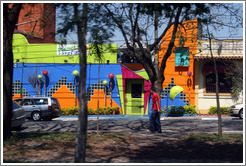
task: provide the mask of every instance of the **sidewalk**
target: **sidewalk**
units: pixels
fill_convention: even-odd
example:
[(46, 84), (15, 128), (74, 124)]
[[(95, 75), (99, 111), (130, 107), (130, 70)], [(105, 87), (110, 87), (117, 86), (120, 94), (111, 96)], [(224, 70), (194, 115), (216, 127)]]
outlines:
[[(142, 115), (138, 116), (134, 115), (99, 115), (99, 120), (148, 120), (149, 118), (149, 116), (147, 115)], [(218, 116), (216, 115), (202, 114), (204, 115), (188, 116), (175, 116), (177, 117), (172, 116), (166, 117), (165, 115), (161, 116), (161, 120), (184, 119), (188, 119), (195, 120), (193, 119), (210, 120), (217, 120), (218, 118)], [(78, 118), (78, 116), (60, 116), (59, 118), (63, 119), (64, 120), (77, 120)], [(88, 120), (97, 120), (97, 115), (88, 115)], [(235, 118), (228, 115), (222, 115), (222, 119), (230, 119)]]

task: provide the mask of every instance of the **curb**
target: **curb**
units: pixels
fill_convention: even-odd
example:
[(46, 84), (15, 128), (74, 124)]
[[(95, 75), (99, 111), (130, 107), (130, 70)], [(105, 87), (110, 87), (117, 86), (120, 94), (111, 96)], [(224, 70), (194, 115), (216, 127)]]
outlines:
[[(143, 115), (137, 116), (131, 115), (99, 115), (99, 119), (102, 120), (109, 120), (107, 121), (114, 120), (148, 120), (149, 118), (149, 116), (147, 115)], [(160, 120), (184, 119), (197, 120), (195, 119), (208, 120), (218, 120), (218, 116), (204, 116), (206, 115), (202, 116), (167, 116), (169, 117), (163, 116), (162, 115)], [(65, 119), (70, 119), (70, 120), (74, 119), (78, 119), (78, 116), (74, 115), (72, 116), (61, 116), (58, 118)], [(95, 120), (97, 119), (97, 115), (88, 115), (88, 119), (91, 120)], [(222, 119), (231, 119), (234, 117), (228, 116), (222, 116)]]

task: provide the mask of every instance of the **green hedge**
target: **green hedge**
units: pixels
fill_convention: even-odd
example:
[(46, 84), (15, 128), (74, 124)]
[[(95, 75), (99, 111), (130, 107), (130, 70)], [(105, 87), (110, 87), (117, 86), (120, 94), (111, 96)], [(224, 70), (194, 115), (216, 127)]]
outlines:
[(80, 108), (76, 107), (71, 107), (67, 108), (61, 108), (61, 112), (63, 112), (60, 114), (65, 115), (78, 115), (78, 109)]
[[(196, 109), (195, 111), (195, 106), (190, 105), (192, 106), (185, 105), (187, 106), (177, 106), (179, 107), (173, 106), (169, 106), (168, 109), (168, 115), (176, 115), (191, 114), (197, 114)], [(162, 110), (162, 114), (166, 114), (166, 107), (165, 105), (164, 110)]]
[[(222, 114), (229, 114), (230, 108), (231, 107), (220, 107), (221, 113)], [(217, 107), (215, 106), (211, 106), (209, 110), (208, 114), (217, 114)]]
[[(118, 115), (120, 113), (119, 108), (120, 107), (113, 107), (101, 108), (100, 106), (99, 111), (99, 115), (114, 115), (112, 114)], [(65, 115), (78, 115), (78, 109), (79, 111), (78, 107), (72, 107), (68, 108), (63, 108), (61, 109), (62, 113), (60, 114)], [(88, 108), (88, 115), (97, 115), (97, 110), (94, 110), (90, 108)]]
[[(119, 112), (119, 107), (109, 107), (103, 108), (105, 107), (99, 107), (99, 115), (113, 115), (113, 114), (117, 115), (121, 112)], [(88, 110), (88, 115), (97, 115), (97, 110), (94, 110), (90, 108)]]

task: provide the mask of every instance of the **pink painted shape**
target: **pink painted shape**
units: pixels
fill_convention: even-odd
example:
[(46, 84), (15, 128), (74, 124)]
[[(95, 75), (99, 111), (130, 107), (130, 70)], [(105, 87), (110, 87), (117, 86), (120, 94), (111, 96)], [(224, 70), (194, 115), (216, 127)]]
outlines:
[(131, 70), (126, 67), (123, 65), (121, 65), (122, 69), (122, 73), (123, 89), (123, 100), (125, 105), (125, 79), (144, 79), (144, 113), (145, 115), (147, 105), (149, 98), (150, 94), (150, 90), (152, 83), (149, 81), (138, 75)]
[(146, 113), (146, 109), (148, 101), (149, 101), (150, 92), (151, 86), (152, 88), (152, 83), (149, 81), (145, 79), (144, 82), (144, 115)]

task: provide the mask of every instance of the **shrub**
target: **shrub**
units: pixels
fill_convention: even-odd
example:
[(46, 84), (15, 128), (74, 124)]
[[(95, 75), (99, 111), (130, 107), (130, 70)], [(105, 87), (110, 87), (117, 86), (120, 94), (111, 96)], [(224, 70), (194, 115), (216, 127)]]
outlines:
[(186, 105), (185, 107), (184, 105), (184, 110), (185, 114), (197, 114), (195, 107), (196, 106), (189, 105), (191, 106)]
[[(111, 115), (115, 114), (116, 115), (120, 114), (119, 107), (106, 107), (108, 108), (99, 107), (99, 115)], [(77, 107), (71, 107), (67, 108), (63, 108), (61, 109), (62, 113), (60, 114), (65, 115), (78, 115), (78, 112), (79, 108)], [(91, 109), (93, 108), (88, 108), (88, 115), (97, 115), (97, 109), (95, 110)]]
[[(217, 107), (215, 106), (211, 106), (209, 110), (208, 114), (217, 114)], [(229, 112), (230, 108), (228, 107), (220, 107), (221, 113), (222, 114), (229, 114)]]
[(78, 107), (71, 107), (67, 108), (61, 108), (61, 112), (63, 112), (60, 114), (65, 115), (78, 115), (78, 109), (79, 111)]
[[(179, 107), (173, 106), (169, 106), (168, 109), (168, 115), (176, 115), (191, 114), (197, 114), (196, 109), (195, 111), (195, 106), (190, 105), (192, 106), (185, 105), (187, 106), (182, 107), (184, 106), (177, 106)], [(164, 110), (161, 111), (163, 112), (161, 113), (166, 114), (166, 107), (165, 105)]]

